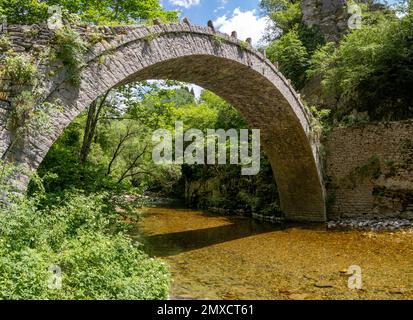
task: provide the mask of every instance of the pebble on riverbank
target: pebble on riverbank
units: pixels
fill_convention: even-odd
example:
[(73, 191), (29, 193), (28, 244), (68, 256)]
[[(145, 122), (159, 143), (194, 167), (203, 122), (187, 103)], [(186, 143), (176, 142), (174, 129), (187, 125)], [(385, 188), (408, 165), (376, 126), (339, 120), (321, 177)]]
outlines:
[[(413, 233), (413, 220), (392, 218), (385, 219), (361, 218), (344, 218), (346, 219), (328, 221), (326, 224), (327, 229), (356, 229), (374, 231), (386, 231), (407, 230), (411, 230)], [(260, 221), (278, 224), (285, 222), (282, 217), (273, 216), (254, 213), (249, 213), (243, 210), (230, 210), (221, 208), (209, 207), (208, 211), (216, 214), (229, 215), (250, 216), (254, 219)], [(145, 200), (153, 205), (162, 205), (174, 203), (175, 199), (163, 198), (158, 195), (152, 194), (148, 195), (124, 195), (122, 201), (131, 202), (139, 200)]]
[[(405, 219), (375, 219), (357, 218), (352, 219), (344, 219), (340, 220), (328, 221), (326, 224), (327, 229), (356, 229), (374, 231), (386, 231), (407, 230), (411, 230), (413, 233), (413, 220)], [(252, 218), (262, 221), (274, 223), (281, 223), (284, 221), (281, 217), (267, 216), (253, 213)]]
[(364, 219), (358, 218), (360, 219), (347, 219), (332, 221), (327, 222), (327, 229), (339, 229), (343, 228), (348, 229), (358, 229), (376, 231), (392, 231), (408, 229), (413, 229), (413, 220), (403, 219)]

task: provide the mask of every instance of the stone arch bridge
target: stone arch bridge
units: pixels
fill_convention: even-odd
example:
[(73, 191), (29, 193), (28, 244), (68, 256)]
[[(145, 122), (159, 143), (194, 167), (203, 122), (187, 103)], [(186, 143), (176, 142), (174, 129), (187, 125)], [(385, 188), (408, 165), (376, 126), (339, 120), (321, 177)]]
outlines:
[[(43, 73), (44, 91), (40, 103), (58, 101), (64, 108), (51, 114), (49, 130), (45, 133), (30, 132), (19, 145), (10, 150), (14, 134), (8, 130), (4, 122), (5, 116), (12, 107), (14, 84), (3, 85), (0, 107), (4, 119), (0, 121), (0, 155), (35, 171), (46, 155), (49, 149), (65, 128), (73, 120), (98, 97), (114, 87), (130, 82), (152, 79), (166, 79), (194, 83), (215, 93), (237, 108), (253, 128), (261, 129), (261, 139), (263, 147), (272, 165), (279, 191), (282, 209), (288, 219), (298, 221), (326, 221), (325, 196), (317, 141), (312, 138), (309, 115), (290, 83), (264, 55), (251, 47), (250, 41), (239, 41), (234, 32), (231, 36), (216, 32), (212, 26), (204, 27), (192, 25), (187, 21), (185, 23), (145, 26), (98, 27), (103, 37), (88, 50), (85, 58), (86, 64), (79, 70), (81, 78), (80, 86), (73, 86), (63, 66), (43, 64), (39, 66)], [(43, 51), (52, 41), (54, 33), (45, 26), (31, 26), (37, 32), (27, 32), (23, 26), (9, 26), (8, 33), (13, 42), (14, 50), (23, 52), (32, 50)], [(90, 27), (76, 26), (76, 30), (83, 36), (87, 35)], [(26, 187), (29, 180), (20, 176), (21, 189)]]

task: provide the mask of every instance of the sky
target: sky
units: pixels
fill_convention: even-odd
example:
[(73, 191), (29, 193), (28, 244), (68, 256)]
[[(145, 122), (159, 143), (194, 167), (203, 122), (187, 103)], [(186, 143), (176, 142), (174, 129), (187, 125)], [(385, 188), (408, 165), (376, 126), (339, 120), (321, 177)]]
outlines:
[[(207, 20), (212, 20), (216, 29), (224, 33), (230, 34), (233, 31), (237, 31), (239, 40), (245, 40), (250, 37), (255, 47), (260, 44), (266, 28), (270, 22), (261, 12), (259, 6), (260, 0), (161, 0), (161, 3), (165, 9), (172, 10), (177, 10), (181, 11), (181, 18), (186, 17), (194, 24), (201, 25), (207, 25)], [(200, 96), (201, 88), (195, 86), (191, 86), (195, 89), (196, 96)], [(398, 0), (388, 0), (387, 3), (394, 3)]]
[(264, 17), (260, 11), (259, 6), (260, 0), (161, 0), (163, 7), (167, 9), (181, 11), (181, 18), (186, 17), (194, 24), (203, 25), (207, 25), (207, 20), (212, 20), (216, 29), (222, 32), (230, 34), (233, 31), (237, 31), (239, 40), (245, 40), (251, 37), (255, 46), (260, 42), (269, 19)]
[[(239, 40), (245, 40), (252, 37), (253, 46), (258, 46), (264, 34), (265, 28), (269, 22), (267, 18), (263, 16), (259, 8), (260, 0), (161, 0), (161, 3), (165, 9), (172, 10), (177, 10), (181, 11), (181, 18), (186, 17), (194, 24), (207, 26), (208, 20), (212, 20), (216, 29), (224, 33), (230, 34), (233, 31), (237, 31)], [(198, 99), (203, 89), (195, 85), (188, 86), (194, 89), (195, 95)]]

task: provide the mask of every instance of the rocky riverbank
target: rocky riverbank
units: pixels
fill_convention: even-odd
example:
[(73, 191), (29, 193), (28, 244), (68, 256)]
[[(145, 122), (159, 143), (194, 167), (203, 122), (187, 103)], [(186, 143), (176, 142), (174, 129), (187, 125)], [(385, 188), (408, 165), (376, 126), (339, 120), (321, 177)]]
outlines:
[(355, 229), (375, 231), (393, 231), (400, 230), (409, 229), (413, 231), (413, 220), (392, 218), (386, 219), (377, 219), (355, 218), (350, 219), (345, 219), (327, 222), (327, 229)]
[[(382, 231), (411, 230), (413, 233), (413, 219), (390, 218), (384, 219), (364, 218), (344, 218), (340, 220), (336, 220), (328, 221), (326, 224), (327, 229), (340, 229)], [(139, 203), (143, 206), (147, 207), (148, 206), (174, 206), (172, 205), (183, 206), (183, 201), (165, 197), (159, 194), (149, 193), (145, 193), (145, 195), (124, 195), (118, 198), (119, 202), (128, 204)], [(238, 216), (251, 217), (256, 220), (278, 224), (285, 222), (284, 217), (253, 213), (240, 209), (236, 210), (232, 210), (224, 208), (214, 207), (210, 207), (204, 210), (212, 213), (224, 216)]]

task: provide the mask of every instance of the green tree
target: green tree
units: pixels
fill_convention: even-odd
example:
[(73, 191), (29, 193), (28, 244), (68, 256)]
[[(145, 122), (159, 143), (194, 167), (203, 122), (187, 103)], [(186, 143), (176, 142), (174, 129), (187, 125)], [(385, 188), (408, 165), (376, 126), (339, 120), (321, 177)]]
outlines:
[(274, 23), (274, 28), (279, 32), (272, 30), (272, 35), (269, 35), (270, 38), (277, 38), (278, 36), (288, 32), (295, 26), (301, 23), (301, 19), (302, 15), (300, 6), (301, 4), (301, 0), (261, 0), (260, 6), (263, 10), (269, 17)]
[(99, 1), (77, 0), (46, 0), (42, 1), (24, 0), (0, 0), (0, 14), (5, 15), (9, 23), (26, 24), (40, 23), (46, 21), (49, 15), (48, 11), (48, 7), (54, 5), (59, 5), (64, 8), (66, 13), (75, 14), (79, 16), (82, 21), (97, 24), (130, 23), (135, 23), (144, 20), (159, 18), (165, 21), (173, 21), (177, 19), (177, 12), (164, 10), (158, 0), (103, 0)]
[(295, 30), (292, 30), (268, 46), (267, 51), (269, 59), (273, 62), (278, 62), (279, 64), (280, 70), (286, 77), (291, 79), (296, 88), (300, 88), (304, 84), (305, 78), (305, 72), (308, 65), (309, 55), (306, 49)]
[(267, 47), (268, 55), (271, 61), (279, 64), (280, 69), (287, 77), (291, 79), (295, 87), (299, 89), (304, 86), (306, 79), (306, 72), (309, 59), (318, 46), (324, 44), (324, 39), (317, 26), (313, 26), (309, 27), (302, 22), (301, 0), (262, 0), (260, 5), (263, 10), (273, 22), (273, 26), (268, 29), (266, 37), (271, 42)]
[(413, 116), (413, 94), (411, 88), (413, 88), (413, 16), (410, 8), (402, 18), (398, 18), (393, 14), (389, 15), (382, 12), (370, 16), (370, 23), (363, 24), (362, 28), (354, 30), (341, 41), (338, 47), (329, 44), (319, 49), (312, 58), (311, 66), (308, 72), (309, 76), (320, 75), (327, 95), (334, 96), (347, 108), (340, 111), (341, 115), (348, 114), (353, 108), (361, 112), (368, 112), (370, 118), (377, 120), (384, 119), (405, 119)]

